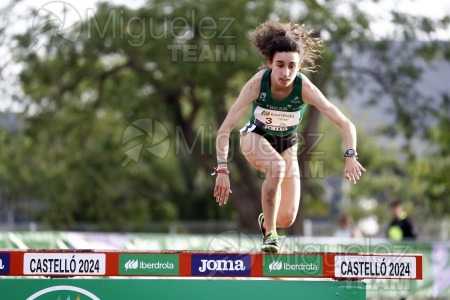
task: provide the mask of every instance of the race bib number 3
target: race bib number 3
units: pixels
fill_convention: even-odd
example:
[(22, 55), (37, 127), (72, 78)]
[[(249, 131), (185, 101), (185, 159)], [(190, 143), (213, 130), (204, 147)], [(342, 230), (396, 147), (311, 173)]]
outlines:
[(257, 106), (254, 112), (255, 119), (261, 124), (264, 124), (265, 128), (269, 128), (272, 130), (277, 130), (278, 127), (281, 130), (288, 130), (291, 128), (293, 128), (299, 124), (300, 116), (300, 111), (288, 112), (267, 109)]
[(337, 255), (335, 258), (335, 277), (346, 278), (358, 278), (363, 277), (367, 278), (402, 279), (416, 279), (416, 257), (388, 256), (341, 256)]
[(24, 253), (24, 274), (27, 275), (104, 275), (106, 270), (106, 255), (103, 253), (90, 253), (88, 254), (84, 253)]

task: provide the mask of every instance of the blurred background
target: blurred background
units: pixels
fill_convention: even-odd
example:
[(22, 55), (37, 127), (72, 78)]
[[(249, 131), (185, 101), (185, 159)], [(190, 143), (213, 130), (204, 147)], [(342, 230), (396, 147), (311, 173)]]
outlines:
[[(450, 28), (450, 5), (448, 1), (381, 0), (227, 1), (220, 0), (182, 1), (3, 1), (0, 11), (0, 248), (50, 248), (57, 247), (154, 249), (209, 248), (214, 238), (223, 234), (257, 237), (262, 175), (252, 170), (240, 152), (237, 130), (231, 136), (230, 165), (233, 195), (226, 206), (218, 207), (212, 195), (215, 178), (210, 175), (215, 164), (215, 135), (242, 86), (265, 62), (247, 39), (254, 28), (270, 18), (302, 23), (325, 42), (318, 73), (305, 73), (328, 99), (350, 117), (357, 127), (359, 160), (368, 171), (356, 186), (345, 181), (342, 136), (338, 129), (310, 106), (299, 130), (302, 196), (297, 222), (285, 232), (290, 236), (303, 237), (300, 243), (321, 243), (335, 247), (340, 244), (389, 244), (395, 253), (395, 245), (407, 245), (408, 251), (424, 253), (429, 273), (437, 275), (419, 286), (396, 286), (386, 289), (421, 296), (443, 297), (449, 294), (450, 268), (443, 268), (450, 263), (450, 178), (447, 174), (450, 164)], [(390, 203), (401, 200), (403, 209), (400, 220), (407, 218), (413, 227), (414, 237), (388, 235), (393, 216)], [(96, 244), (100, 235), (105, 242)]]

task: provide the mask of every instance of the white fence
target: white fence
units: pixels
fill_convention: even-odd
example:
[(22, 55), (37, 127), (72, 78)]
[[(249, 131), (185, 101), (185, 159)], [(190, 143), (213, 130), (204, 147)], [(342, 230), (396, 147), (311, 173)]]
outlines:
[[(243, 231), (237, 222), (231, 221), (180, 221), (176, 222), (155, 222), (144, 224), (140, 224), (138, 232), (155, 233), (205, 234), (216, 234), (231, 230)], [(414, 224), (419, 240), (436, 240), (445, 241), (449, 240), (450, 222), (446, 220), (434, 220), (427, 222), (418, 222)], [(304, 232), (303, 236), (316, 237), (332, 237), (338, 227), (338, 221), (329, 219), (319, 220), (308, 219), (304, 221)], [(51, 231), (52, 229), (48, 225), (35, 223), (0, 223), (0, 232), (23, 231)], [(109, 230), (97, 224), (80, 223), (74, 226), (58, 228), (57, 230), (91, 232), (108, 232)], [(378, 224), (378, 233), (370, 235), (364, 235), (364, 237), (384, 238), (387, 224)], [(131, 224), (128, 228), (124, 227), (122, 232), (133, 232), (136, 227)]]

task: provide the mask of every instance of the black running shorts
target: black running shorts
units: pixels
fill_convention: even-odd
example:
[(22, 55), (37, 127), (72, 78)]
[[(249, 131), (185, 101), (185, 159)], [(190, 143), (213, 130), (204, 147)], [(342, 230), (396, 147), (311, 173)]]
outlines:
[(297, 133), (295, 132), (286, 136), (278, 136), (272, 135), (267, 133), (259, 127), (255, 125), (255, 127), (251, 132), (255, 133), (265, 138), (274, 149), (280, 154), (289, 148), (293, 146), (298, 143)]

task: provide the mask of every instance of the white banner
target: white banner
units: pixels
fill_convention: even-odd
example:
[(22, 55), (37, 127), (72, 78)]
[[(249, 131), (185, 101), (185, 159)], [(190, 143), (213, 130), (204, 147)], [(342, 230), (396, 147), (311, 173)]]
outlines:
[(368, 256), (360, 255), (356, 256), (348, 255), (337, 255), (335, 258), (335, 276), (342, 278), (372, 278), (395, 279), (416, 279), (416, 258), (408, 256), (390, 256), (366, 255)]
[(25, 275), (56, 275), (60, 276), (73, 275), (84, 275), (88, 276), (95, 275), (104, 275), (106, 272), (106, 255), (103, 253), (24, 253), (24, 262), (23, 271)]

